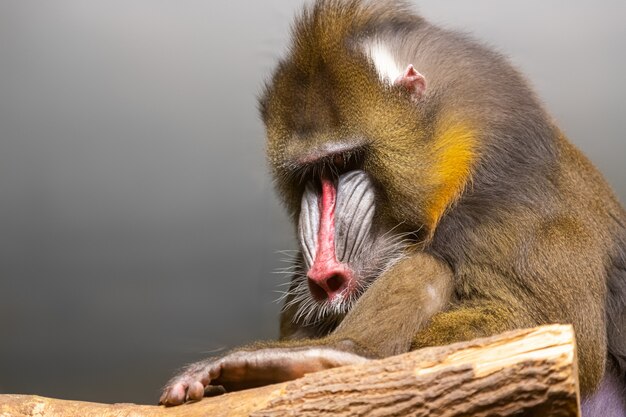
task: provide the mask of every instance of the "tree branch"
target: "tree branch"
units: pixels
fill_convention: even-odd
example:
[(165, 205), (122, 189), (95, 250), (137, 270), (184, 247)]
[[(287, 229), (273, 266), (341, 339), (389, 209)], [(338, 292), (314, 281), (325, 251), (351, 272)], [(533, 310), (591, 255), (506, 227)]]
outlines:
[(261, 417), (284, 416), (375, 416), (398, 415), (429, 416), (513, 416), (579, 416), (579, 397), (576, 352), (573, 329), (565, 325), (550, 325), (531, 329), (509, 332), (496, 336), (446, 346), (429, 348), (362, 364), (337, 368), (308, 375), (295, 381), (203, 399), (199, 402), (171, 408), (129, 404), (104, 404), (62, 400), (26, 395), (0, 395), (0, 416), (33, 417), (99, 416), (110, 417), (131, 416), (135, 417), (152, 416), (246, 416)]

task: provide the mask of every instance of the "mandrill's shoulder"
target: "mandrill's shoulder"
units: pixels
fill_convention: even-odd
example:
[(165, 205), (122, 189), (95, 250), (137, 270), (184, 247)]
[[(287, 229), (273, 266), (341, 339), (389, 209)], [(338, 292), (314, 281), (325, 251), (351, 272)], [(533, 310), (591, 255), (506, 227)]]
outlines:
[(561, 133), (556, 140), (559, 161), (558, 170), (555, 174), (555, 181), (560, 192), (562, 204), (569, 210), (576, 212), (586, 219), (586, 223), (594, 228), (599, 232), (612, 234), (621, 230), (621, 234), (626, 233), (626, 212), (616, 197), (612, 189), (603, 176), (587, 157)]

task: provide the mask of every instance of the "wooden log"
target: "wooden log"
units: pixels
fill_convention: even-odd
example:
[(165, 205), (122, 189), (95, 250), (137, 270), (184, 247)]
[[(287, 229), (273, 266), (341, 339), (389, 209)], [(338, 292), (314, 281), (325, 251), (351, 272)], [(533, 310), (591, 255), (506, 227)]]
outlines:
[(550, 325), (531, 329), (508, 332), (500, 335), (441, 347), (428, 348), (392, 357), (310, 374), (295, 381), (208, 398), (198, 402), (170, 408), (129, 404), (103, 404), (62, 400), (26, 395), (0, 395), (0, 416), (31, 417), (102, 416), (106, 417), (181, 416), (246, 416), (261, 417), (284, 416), (500, 416), (579, 416), (579, 398), (575, 343), (573, 329), (566, 325)]

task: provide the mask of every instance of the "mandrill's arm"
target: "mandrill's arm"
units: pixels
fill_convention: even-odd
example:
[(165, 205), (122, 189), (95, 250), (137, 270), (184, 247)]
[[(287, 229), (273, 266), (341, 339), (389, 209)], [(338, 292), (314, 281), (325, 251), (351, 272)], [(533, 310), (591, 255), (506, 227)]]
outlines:
[(453, 278), (449, 266), (425, 253), (417, 252), (401, 260), (375, 281), (354, 306), (334, 332), (322, 338), (275, 342), (261, 342), (235, 351), (223, 357), (205, 360), (191, 365), (167, 384), (160, 399), (160, 404), (177, 405), (189, 400), (197, 400), (221, 385), (228, 391), (248, 388), (295, 379), (308, 373), (364, 361), (368, 358), (384, 357), (409, 351), (414, 335), (427, 323), (431, 316), (447, 307), (451, 296)]
[(433, 315), (447, 308), (450, 304), (453, 285), (453, 276), (449, 267), (442, 262), (425, 253), (417, 252), (397, 263), (368, 289), (330, 337), (340, 340), (350, 340), (362, 349), (363, 355), (380, 358), (408, 352), (415, 334), (418, 330), (423, 329)]
[[(433, 316), (427, 327), (423, 328), (416, 334), (411, 349), (449, 344), (518, 329), (551, 323), (571, 323), (576, 331), (578, 361), (580, 376), (581, 394), (586, 395), (595, 390), (604, 372), (607, 357), (604, 301), (607, 289), (605, 285), (601, 235), (588, 230), (574, 218), (560, 217), (544, 223), (533, 232), (523, 231), (527, 243), (522, 252), (501, 250), (505, 259), (494, 256), (488, 265), (466, 262), (456, 269), (457, 288), (462, 288), (465, 292), (459, 294), (454, 306)], [(496, 265), (516, 265), (509, 269), (498, 269)], [(581, 284), (568, 286), (568, 282)]]

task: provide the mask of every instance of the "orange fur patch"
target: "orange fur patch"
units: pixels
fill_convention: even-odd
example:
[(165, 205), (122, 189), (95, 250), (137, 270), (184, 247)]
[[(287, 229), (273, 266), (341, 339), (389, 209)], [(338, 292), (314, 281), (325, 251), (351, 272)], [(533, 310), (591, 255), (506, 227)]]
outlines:
[(433, 151), (435, 160), (432, 173), (432, 178), (434, 189), (427, 208), (427, 214), (430, 221), (430, 230), (434, 231), (435, 227), (447, 208), (457, 199), (470, 179), (473, 162), (475, 158), (475, 135), (473, 130), (463, 125), (454, 125), (447, 128), (440, 134), (435, 137), (435, 143)]

